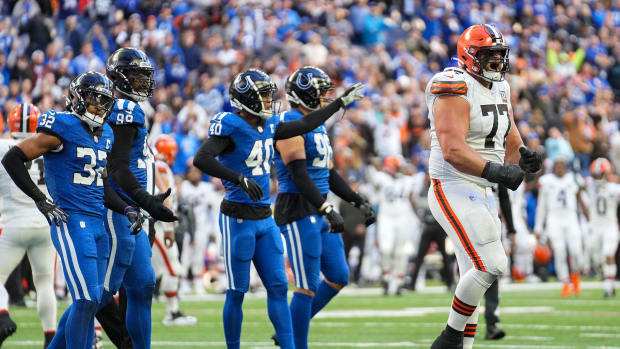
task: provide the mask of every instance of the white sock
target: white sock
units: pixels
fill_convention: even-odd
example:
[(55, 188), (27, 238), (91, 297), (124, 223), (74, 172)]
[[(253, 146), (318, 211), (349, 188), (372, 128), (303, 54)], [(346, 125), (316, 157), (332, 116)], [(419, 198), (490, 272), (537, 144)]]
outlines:
[(37, 302), (37, 311), (42, 323), (42, 327), (45, 332), (54, 331), (56, 330), (57, 313), (57, 303), (53, 285), (52, 274), (48, 274), (44, 275), (34, 275), (33, 278), (34, 284), (36, 288)]
[(463, 275), (458, 283), (449, 316), (448, 325), (458, 331), (464, 331), (466, 324), (474, 313), (483, 296), (486, 291), (498, 276), (472, 268), (468, 272)]
[(4, 283), (0, 284), (0, 311), (8, 311), (8, 304), (9, 296), (4, 286)]
[(477, 307), (473, 314), (467, 322), (465, 326), (463, 342), (463, 349), (472, 349), (474, 341), (477, 328), (477, 324), (479, 313), (479, 307)]
[[(604, 287), (606, 292), (612, 292), (614, 288), (614, 280), (617, 272), (617, 268), (615, 264), (605, 264), (603, 265)], [(2, 308), (0, 305), (0, 309)]]
[(169, 313), (174, 313), (179, 311), (179, 304), (177, 296), (175, 292), (174, 296), (169, 297), (167, 293), (166, 296), (166, 302), (167, 300), (166, 308), (166, 312)]

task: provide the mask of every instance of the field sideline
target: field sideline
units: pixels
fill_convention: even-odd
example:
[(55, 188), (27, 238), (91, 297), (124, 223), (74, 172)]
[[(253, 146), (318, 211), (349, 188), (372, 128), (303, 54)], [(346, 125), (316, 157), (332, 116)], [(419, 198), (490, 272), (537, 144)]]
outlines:
[[(542, 290), (526, 290), (530, 285), (510, 285), (502, 292), (501, 305), (501, 325), (507, 332), (507, 337), (500, 341), (484, 341), (484, 318), (480, 317), (479, 334), (474, 348), (555, 349), (573, 348), (604, 349), (620, 349), (620, 298), (603, 299), (600, 283), (586, 283), (581, 296), (565, 299), (559, 297), (560, 290), (552, 284), (542, 284)], [(444, 326), (451, 300), (451, 294), (438, 292), (440, 287), (430, 287), (423, 293), (411, 293), (400, 296), (383, 297), (377, 289), (351, 289), (338, 297), (311, 323), (310, 348), (427, 348)], [(198, 325), (191, 327), (164, 327), (161, 323), (164, 313), (164, 303), (156, 302), (153, 307), (153, 347), (176, 348), (225, 348), (221, 316), (223, 296), (209, 296), (200, 301), (188, 300), (181, 303), (185, 313), (199, 317)], [(262, 295), (248, 295), (244, 304), (244, 320), (242, 338), (242, 348), (275, 348), (269, 338), (272, 332), (272, 327), (267, 317), (265, 301)], [(35, 308), (14, 308), (10, 310), (12, 317), (18, 324), (18, 332), (7, 340), (1, 348), (42, 348), (42, 334)], [(112, 344), (106, 340), (104, 348), (113, 348)], [(59, 308), (59, 316), (66, 307), (64, 303)]]

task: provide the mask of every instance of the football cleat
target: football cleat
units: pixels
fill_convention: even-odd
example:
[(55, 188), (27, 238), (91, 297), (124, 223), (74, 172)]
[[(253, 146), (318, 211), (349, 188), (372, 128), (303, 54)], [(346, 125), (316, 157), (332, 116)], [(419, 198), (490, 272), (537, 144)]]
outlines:
[(274, 342), (274, 345), (279, 347), (280, 345), (278, 340), (277, 335), (275, 332), (274, 334), (272, 334), (271, 338)]
[(93, 349), (103, 349), (103, 334), (101, 329), (100, 328), (96, 328), (94, 332), (94, 336)]
[(1, 348), (3, 341), (17, 331), (17, 327), (16, 323), (12, 320), (7, 312), (2, 312), (4, 313), (0, 313), (0, 346)]
[(452, 335), (448, 333), (444, 330), (435, 340), (431, 345), (430, 349), (463, 349), (463, 334), (461, 331), (460, 336), (456, 335)]
[(56, 331), (50, 331), (48, 332), (44, 332), (44, 349), (48, 347), (51, 343), (55, 335)]
[(189, 326), (197, 324), (197, 318), (192, 316), (185, 315), (179, 311), (175, 312), (166, 314), (163, 320), (163, 324), (166, 326)]
[(571, 296), (572, 292), (571, 284), (569, 283), (565, 283), (562, 289), (561, 296), (562, 297), (566, 298)]
[(505, 331), (500, 328), (496, 326), (488, 326), (486, 331), (485, 338), (485, 339), (490, 340), (498, 340), (502, 338), (506, 335)]
[(610, 291), (610, 290), (605, 291), (604, 296), (604, 298), (610, 298), (615, 297), (616, 293), (615, 289)]

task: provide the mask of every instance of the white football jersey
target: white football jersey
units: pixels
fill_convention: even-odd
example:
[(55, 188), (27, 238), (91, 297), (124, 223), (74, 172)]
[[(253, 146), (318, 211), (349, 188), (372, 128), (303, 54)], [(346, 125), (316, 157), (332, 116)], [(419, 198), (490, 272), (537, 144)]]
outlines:
[(470, 104), (470, 120), (466, 143), (486, 160), (504, 164), (505, 148), (506, 139), (511, 126), (509, 112), (512, 108), (510, 102), (510, 89), (507, 81), (494, 82), (489, 90), (469, 74), (458, 68), (448, 68), (434, 76), (429, 82), (426, 88), (426, 98), (431, 126), (431, 152), (429, 162), (429, 171), (431, 178), (447, 181), (469, 181), (485, 186), (491, 186), (496, 185), (485, 179), (460, 172), (444, 160), (442, 152), (435, 128), (434, 104), (438, 97), (445, 95), (455, 95), (464, 98)]
[(377, 172), (374, 177), (374, 182), (378, 189), (379, 215), (400, 216), (412, 216), (413, 212), (411, 204), (409, 200), (409, 196), (412, 192), (414, 184), (411, 176), (398, 175), (395, 177), (383, 172)]
[[(33, 200), (20, 190), (5, 170), (4, 166), (0, 166), (0, 227), (4, 227), (8, 226), (21, 228), (24, 227), (30, 227), (35, 228), (48, 226), (47, 220), (38, 210)], [(32, 179), (43, 193), (48, 195), (47, 189), (45, 185), (43, 157), (40, 157), (25, 164)], [(0, 158), (4, 157), (11, 147), (17, 144), (19, 140), (9, 139), (0, 139)]]
[(586, 189), (588, 195), (589, 203), (590, 221), (593, 223), (608, 224), (612, 225), (617, 223), (617, 211), (618, 199), (620, 196), (620, 184), (609, 182), (605, 180), (593, 180), (587, 184)]
[(562, 177), (558, 177), (552, 173), (541, 176), (539, 180), (539, 189), (535, 229), (537, 231), (541, 231), (546, 219), (550, 217), (569, 219), (577, 219), (578, 207), (577, 194), (584, 184), (583, 180), (579, 175), (569, 171)]
[[(217, 195), (217, 192), (212, 184), (201, 180), (196, 187), (189, 180), (183, 180), (181, 187), (181, 194), (184, 200), (192, 205), (196, 222), (196, 229), (209, 229), (211, 225), (213, 225), (211, 214), (212, 210), (218, 211), (221, 199), (221, 195)], [(214, 223), (217, 224), (217, 219)]]
[(508, 195), (510, 200), (513, 219), (515, 225), (515, 229), (517, 224), (523, 224), (527, 225), (527, 211), (525, 197), (525, 183), (521, 183), (521, 185), (514, 191), (508, 189)]
[[(172, 206), (172, 210), (176, 212), (178, 208), (178, 195), (174, 177), (173, 173), (169, 166), (166, 162), (160, 160), (156, 160), (155, 162), (156, 176), (163, 176), (166, 180), (171, 190), (171, 194), (168, 198)], [(160, 191), (156, 186), (155, 193), (159, 195)]]

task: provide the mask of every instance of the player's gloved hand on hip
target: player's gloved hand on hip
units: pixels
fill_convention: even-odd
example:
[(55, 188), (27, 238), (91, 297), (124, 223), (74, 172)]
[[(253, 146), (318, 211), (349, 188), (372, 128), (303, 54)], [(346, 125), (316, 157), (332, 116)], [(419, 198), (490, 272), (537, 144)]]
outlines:
[(362, 92), (364, 85), (358, 82), (349, 87), (339, 98), (341, 104), (344, 109), (351, 104), (362, 99), (365, 96)]
[(142, 215), (140, 211), (132, 206), (127, 206), (124, 210), (124, 214), (128, 219), (131, 224), (127, 227), (131, 229), (131, 234), (134, 235), (142, 230), (142, 226), (145, 220), (144, 216)]
[(529, 173), (534, 173), (538, 171), (542, 168), (542, 155), (538, 152), (529, 149), (525, 147), (520, 147), (519, 151), (521, 155), (521, 158), (519, 162), (519, 166), (524, 172)]
[(325, 216), (328, 222), (330, 228), (330, 232), (335, 233), (339, 233), (344, 231), (344, 220), (342, 216), (336, 211), (331, 203), (324, 202), (319, 209), (320, 215)]
[(153, 196), (153, 200), (148, 204), (148, 207), (143, 208), (156, 220), (167, 222), (173, 222), (179, 220), (170, 209), (163, 204), (164, 200), (170, 195), (171, 189), (169, 188), (166, 192), (158, 194)]
[(260, 186), (257, 182), (250, 178), (245, 177), (243, 174), (240, 174), (238, 179), (239, 181), (238, 185), (247, 193), (251, 200), (256, 201), (260, 200), (263, 196), (263, 192)]
[(358, 206), (356, 207), (364, 214), (365, 220), (365, 224), (367, 227), (372, 224), (376, 222), (376, 213), (374, 209), (368, 201), (364, 200), (364, 202)]
[(482, 173), (481, 177), (486, 179), (491, 182), (501, 184), (514, 191), (518, 188), (522, 181), (523, 181), (524, 175), (523, 171), (516, 165), (511, 165), (507, 166), (499, 164), (494, 162), (488, 161), (485, 166)]
[(62, 221), (66, 223), (69, 216), (68, 214), (58, 207), (49, 199), (45, 197), (45, 199), (34, 201), (39, 211), (47, 218), (48, 224), (52, 225), (52, 221), (58, 226), (60, 226), (60, 222)]

